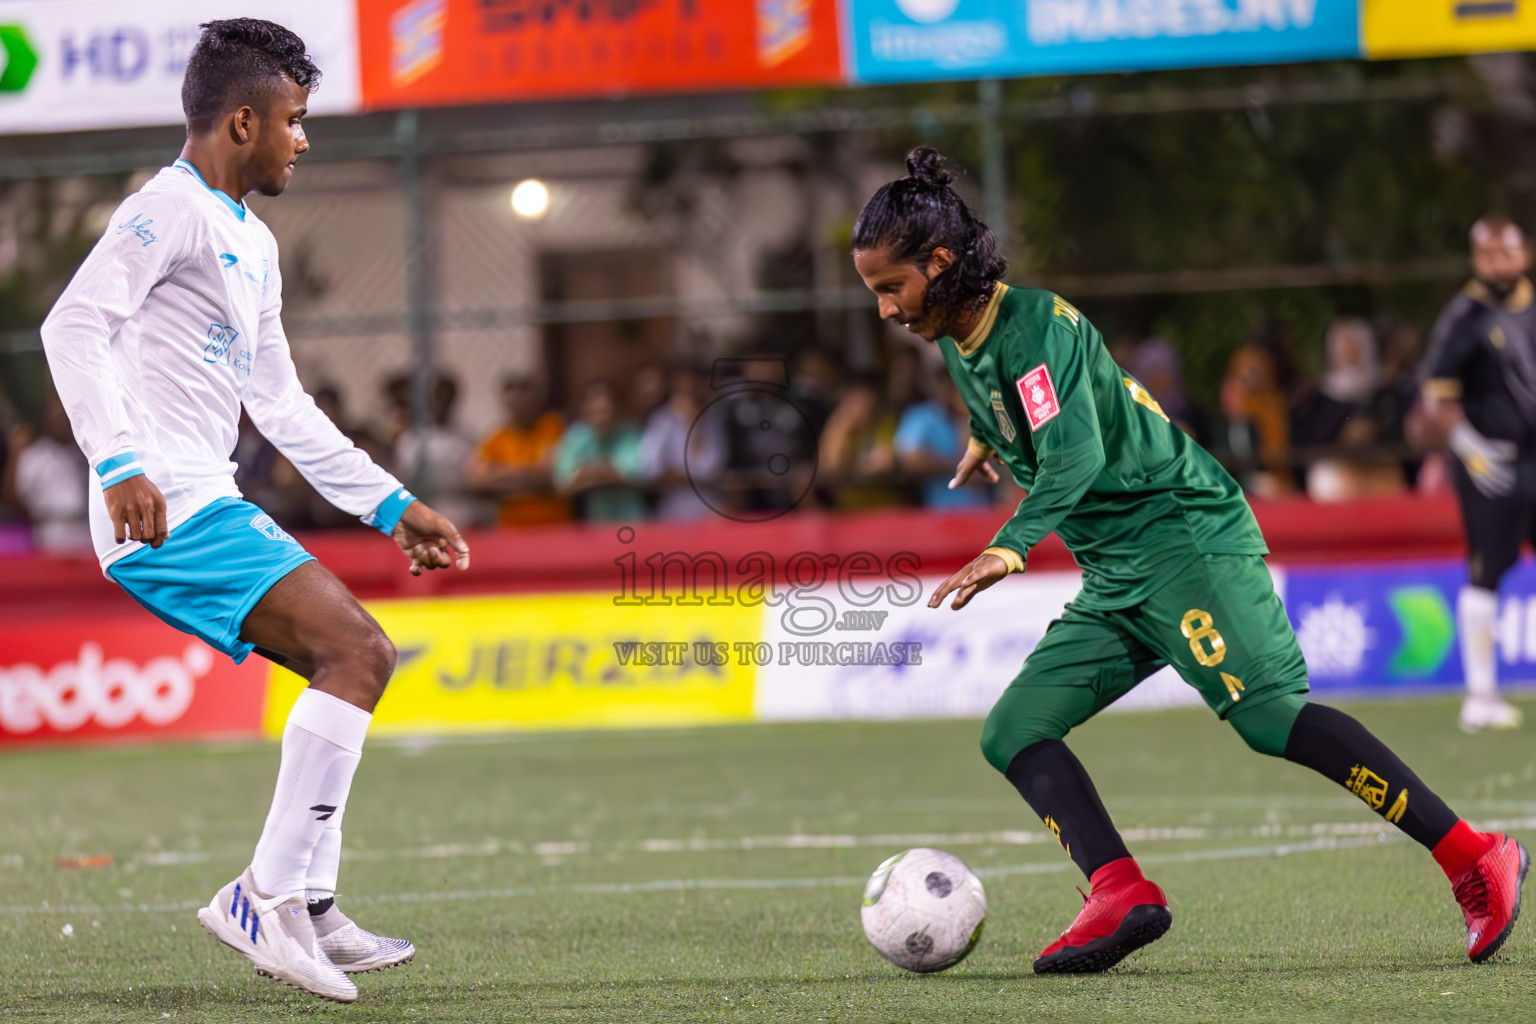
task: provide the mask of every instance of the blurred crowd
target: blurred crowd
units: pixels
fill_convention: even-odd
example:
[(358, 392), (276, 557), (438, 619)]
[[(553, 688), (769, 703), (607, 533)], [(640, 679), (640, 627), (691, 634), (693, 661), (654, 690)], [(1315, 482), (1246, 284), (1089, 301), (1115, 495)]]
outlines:
[[(745, 521), (762, 520), (793, 508), (859, 509), (904, 504), (976, 508), (994, 500), (988, 489), (946, 487), (968, 436), (966, 413), (940, 364), (921, 369), (922, 354), (915, 348), (893, 349), (883, 373), (847, 373), (828, 352), (810, 347), (791, 357), (750, 356), (707, 363), (646, 364), (622, 381), (597, 376), (581, 382), (572, 403), (553, 402), (548, 380), (536, 373), (512, 375), (501, 382), (503, 422), (483, 437), (471, 437), (455, 426), (459, 383), (450, 373), (436, 374), (429, 384), (424, 428), (413, 425), (413, 382), (405, 375), (387, 383), (389, 419), (376, 433), (348, 419), (333, 389), (323, 388), (315, 397), (351, 438), (457, 522), (474, 526), (515, 528), (568, 522), (689, 521), (718, 515)], [(330, 508), (257, 432), (246, 429), (237, 458), (240, 487), (252, 500), (295, 529), (337, 526), (348, 517)]]
[[(879, 370), (850, 371), (828, 350), (811, 347), (787, 357), (751, 356), (702, 364), (647, 364), (622, 381), (593, 376), (563, 408), (539, 373), (513, 375), (500, 383), (504, 421), (484, 437), (470, 437), (455, 425), (460, 384), (451, 373), (438, 373), (420, 397), (406, 373), (386, 382), (384, 422), (368, 425), (351, 418), (335, 386), (319, 386), (314, 400), (354, 442), (461, 525), (514, 528), (578, 521), (693, 520), (717, 515), (744, 521), (763, 520), (791, 508), (854, 510), (906, 505), (941, 510), (1013, 505), (1023, 494), (1011, 481), (947, 486), (968, 438), (967, 414), (934, 348), (902, 344), (888, 349)], [(1424, 453), (1416, 400), (1423, 336), (1413, 325), (1343, 318), (1328, 326), (1321, 375), (1300, 368), (1287, 333), (1275, 326), (1257, 330), (1231, 355), (1212, 408), (1191, 396), (1176, 347), (1161, 338), (1120, 337), (1110, 343), (1115, 360), (1147, 387), (1173, 421), (1219, 457), (1257, 498), (1304, 494), (1321, 502), (1444, 487), (1438, 455)], [(87, 470), (57, 399), (51, 397), (36, 420), (13, 428), (0, 448), (0, 553), (89, 551), (86, 523)], [(357, 527), (357, 519), (330, 506), (251, 424), (244, 420), (235, 456), (241, 491), (291, 530)], [(419, 427), (411, 412), (419, 403), (426, 413)]]
[[(1320, 503), (1415, 491), (1439, 491), (1447, 486), (1442, 456), (1431, 450), (1426, 422), (1418, 402), (1418, 370), (1424, 354), (1424, 335), (1406, 321), (1375, 325), (1361, 318), (1346, 317), (1332, 321), (1324, 338), (1325, 365), (1320, 376), (1306, 372), (1294, 358), (1290, 335), (1276, 326), (1257, 330), (1232, 354), (1219, 389), (1219, 414), (1209, 420), (1199, 411), (1182, 424), (1219, 456), (1250, 493), (1263, 499), (1301, 492)], [(1137, 346), (1125, 364), (1157, 395), (1163, 366), (1174, 356), (1164, 343), (1153, 341)], [(1162, 400), (1171, 417), (1182, 400), (1182, 387), (1176, 376), (1165, 386), (1176, 397)], [(1145, 368), (1141, 354), (1154, 345), (1160, 346), (1152, 368)], [(1215, 423), (1214, 436), (1199, 436), (1204, 423)]]

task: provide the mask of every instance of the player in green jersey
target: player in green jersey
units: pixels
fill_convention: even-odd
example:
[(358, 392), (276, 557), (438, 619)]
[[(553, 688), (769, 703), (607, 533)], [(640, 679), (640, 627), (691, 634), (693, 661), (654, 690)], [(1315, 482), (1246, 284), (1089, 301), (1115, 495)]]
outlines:
[(980, 743), (989, 762), (1007, 777), (1092, 883), (1082, 913), (1033, 963), (1036, 973), (1102, 971), (1166, 932), (1172, 920), (1163, 891), (1143, 876), (1063, 736), (1169, 663), (1254, 750), (1311, 768), (1341, 784), (1433, 853), (1465, 914), (1468, 957), (1479, 963), (1496, 953), (1514, 926), (1530, 855), (1507, 835), (1474, 831), (1358, 721), (1335, 709), (1306, 701), (1307, 667), (1264, 563), (1266, 543), (1236, 481), (1170, 421), (1151, 394), (1112, 360), (1099, 333), (1071, 304), (1050, 293), (1002, 285), (1005, 266), (991, 233), (955, 193), (938, 152), (923, 146), (908, 156), (909, 176), (885, 185), (867, 202), (854, 226), (852, 248), (857, 271), (877, 297), (880, 315), (937, 344), (969, 410), (972, 438), (953, 485), (978, 472), (996, 481), (990, 458), (1001, 460), (1027, 495), (984, 552), (938, 587), (928, 604), (936, 609), (951, 593), (955, 610), (1011, 572), (1024, 572), (1029, 549), (1054, 530), (1083, 568), (1083, 588), (1054, 623), (989, 714)]

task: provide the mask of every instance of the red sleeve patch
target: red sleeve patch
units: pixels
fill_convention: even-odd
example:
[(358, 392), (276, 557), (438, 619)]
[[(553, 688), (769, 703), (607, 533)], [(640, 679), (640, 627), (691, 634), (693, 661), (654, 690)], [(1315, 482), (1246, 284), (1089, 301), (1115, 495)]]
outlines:
[(1058, 415), (1061, 410), (1053, 384), (1046, 366), (1042, 363), (1017, 380), (1016, 384), (1024, 411), (1033, 432)]

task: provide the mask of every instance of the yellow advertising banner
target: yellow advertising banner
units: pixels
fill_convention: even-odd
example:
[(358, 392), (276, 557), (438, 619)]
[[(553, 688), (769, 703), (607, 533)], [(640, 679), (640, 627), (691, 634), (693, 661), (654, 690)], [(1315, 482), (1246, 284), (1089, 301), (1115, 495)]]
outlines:
[(1363, 0), (1363, 38), (1366, 55), (1373, 59), (1404, 58), (1436, 55), (1536, 49), (1536, 0)]
[[(400, 652), (396, 672), (375, 713), (371, 734), (388, 735), (561, 729), (667, 727), (751, 719), (756, 661), (747, 653), (762, 637), (762, 610), (755, 606), (617, 607), (609, 594), (548, 594), (527, 596), (368, 602), (368, 606)], [(262, 724), (267, 735), (280, 736), (290, 708), (306, 683), (287, 670), (273, 669)]]

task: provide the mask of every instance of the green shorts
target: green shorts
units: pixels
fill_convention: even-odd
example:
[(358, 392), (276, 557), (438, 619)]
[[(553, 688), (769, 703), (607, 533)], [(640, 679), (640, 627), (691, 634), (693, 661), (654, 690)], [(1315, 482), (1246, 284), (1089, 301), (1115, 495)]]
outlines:
[(1203, 555), (1143, 603), (1121, 610), (1090, 610), (1069, 603), (1061, 618), (1054, 622), (997, 703), (987, 721), (981, 745), (989, 761), (1002, 772), (1022, 748), (1044, 739), (1058, 739), (1128, 692), (1154, 671), (1171, 664), (1223, 720), (1236, 709), (1308, 691), (1306, 664), (1263, 558), (1253, 555)]

